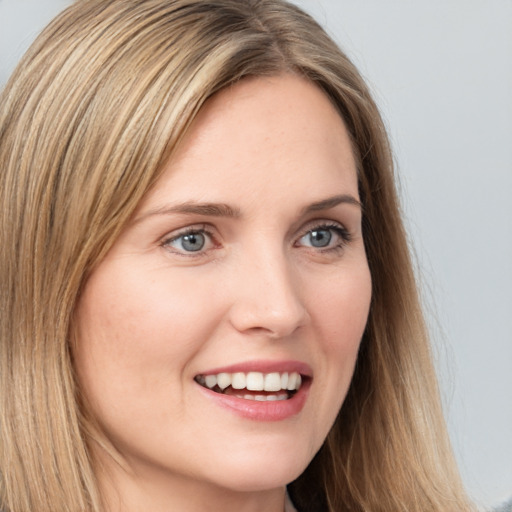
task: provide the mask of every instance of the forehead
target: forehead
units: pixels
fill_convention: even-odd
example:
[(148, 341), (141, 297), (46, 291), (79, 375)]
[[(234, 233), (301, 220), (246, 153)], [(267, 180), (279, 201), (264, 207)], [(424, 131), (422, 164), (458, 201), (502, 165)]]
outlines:
[(201, 200), (221, 201), (225, 199), (214, 195), (233, 191), (239, 198), (246, 194), (265, 192), (279, 196), (278, 190), (287, 197), (295, 192), (303, 194), (305, 188), (313, 195), (325, 196), (329, 187), (348, 189), (357, 196), (357, 177), (355, 161), (349, 136), (342, 119), (326, 95), (315, 85), (301, 77), (286, 74), (275, 77), (262, 77), (246, 79), (220, 92), (210, 99), (201, 110), (184, 138), (165, 168), (163, 174), (149, 195), (150, 200), (164, 200), (170, 192), (178, 200), (189, 200), (189, 196)]

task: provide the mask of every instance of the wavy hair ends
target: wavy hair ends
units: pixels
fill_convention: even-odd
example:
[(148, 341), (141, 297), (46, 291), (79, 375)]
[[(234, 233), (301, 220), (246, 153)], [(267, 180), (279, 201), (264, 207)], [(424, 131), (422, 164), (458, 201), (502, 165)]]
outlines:
[(462, 511), (468, 507), (449, 448), (405, 236), (400, 217), (387, 138), (376, 107), (356, 69), (315, 21), (292, 4), (277, 0), (78, 0), (49, 25), (28, 51), (0, 96), (0, 157), (2, 177), (0, 188), (0, 505), (10, 512), (101, 512), (102, 502), (97, 483), (98, 469), (90, 445), (102, 442), (74, 379), (71, 346), (73, 312), (82, 287), (91, 270), (102, 259), (141, 200), (154, 183), (205, 101), (219, 90), (247, 77), (297, 73), (317, 84), (338, 108), (350, 132), (358, 164), (361, 196), (364, 206), (364, 236), (373, 283), (373, 302), (352, 387), (326, 443), (303, 475), (289, 487), (301, 511), (318, 510), (322, 502), (328, 511)]

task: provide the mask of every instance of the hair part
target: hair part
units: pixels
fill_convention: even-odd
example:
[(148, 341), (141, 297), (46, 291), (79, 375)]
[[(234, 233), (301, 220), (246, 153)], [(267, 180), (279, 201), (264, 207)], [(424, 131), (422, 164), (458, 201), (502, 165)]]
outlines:
[(0, 97), (0, 158), (3, 178), (0, 190), (0, 278), (1, 286), (0, 351), (0, 495), (1, 505), (11, 512), (100, 511), (103, 506), (96, 479), (100, 470), (92, 456), (92, 444), (104, 443), (77, 386), (72, 362), (73, 314), (81, 290), (92, 269), (101, 261), (146, 193), (152, 187), (205, 101), (217, 92), (247, 77), (297, 73), (320, 87), (338, 109), (351, 136), (358, 165), (360, 193), (364, 207), (363, 232), (373, 284), (371, 311), (350, 390), (327, 441), (302, 476), (289, 487), (301, 511), (325, 510), (436, 512), (469, 509), (451, 454), (395, 188), (391, 153), (380, 115), (358, 71), (312, 18), (282, 0), (79, 0), (55, 19), (35, 42), (17, 68)]

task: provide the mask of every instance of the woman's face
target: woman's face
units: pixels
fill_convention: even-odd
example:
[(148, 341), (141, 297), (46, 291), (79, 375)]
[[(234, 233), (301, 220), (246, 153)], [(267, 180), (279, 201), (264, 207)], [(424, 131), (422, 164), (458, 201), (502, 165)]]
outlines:
[(338, 413), (350, 383), (370, 304), (371, 281), (363, 243), (356, 168), (347, 131), (335, 109), (320, 90), (300, 77), (285, 75), (272, 78), (247, 79), (217, 94), (201, 111), (184, 141), (115, 244), (87, 281), (77, 309), (78, 338), (74, 357), (80, 385), (104, 433), (126, 462), (132, 479), (142, 482), (166, 481), (169, 486), (191, 482), (239, 491), (257, 491), (281, 487), (300, 475), (323, 442)]

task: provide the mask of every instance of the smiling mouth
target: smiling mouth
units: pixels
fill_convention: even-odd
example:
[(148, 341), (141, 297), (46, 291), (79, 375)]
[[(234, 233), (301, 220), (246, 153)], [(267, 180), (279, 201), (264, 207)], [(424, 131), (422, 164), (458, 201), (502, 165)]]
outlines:
[(248, 400), (263, 401), (279, 401), (291, 399), (301, 387), (305, 378), (307, 378), (296, 372), (285, 372), (281, 373), (277, 372), (268, 373), (254, 372), (246, 372), (226, 373), (222, 373), (196, 376), (195, 381), (202, 386), (217, 393), (228, 395)]

